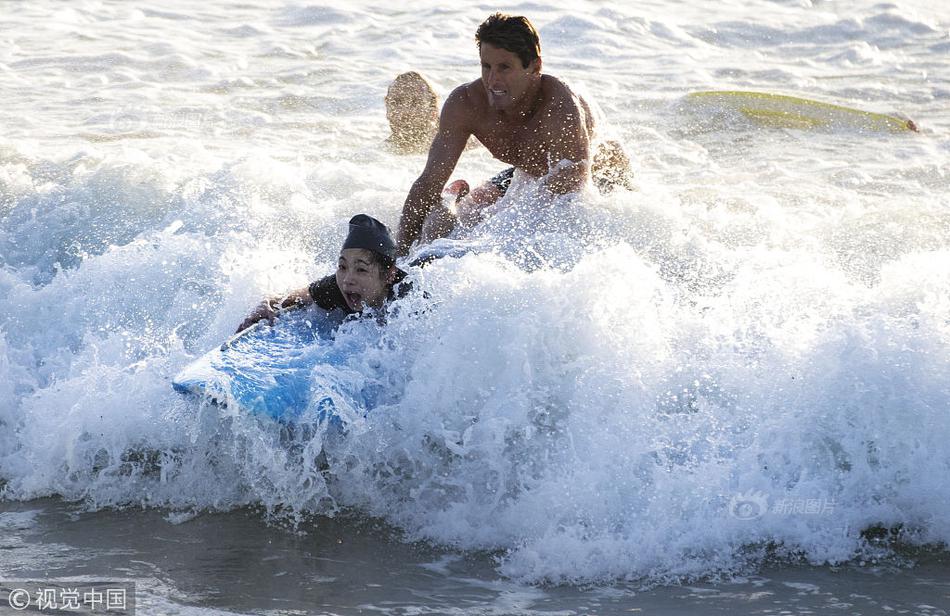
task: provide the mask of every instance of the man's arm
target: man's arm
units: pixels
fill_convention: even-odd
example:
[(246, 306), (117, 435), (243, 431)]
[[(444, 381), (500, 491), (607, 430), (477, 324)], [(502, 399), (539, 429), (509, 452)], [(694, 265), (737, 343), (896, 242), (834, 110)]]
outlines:
[(580, 190), (588, 181), (590, 173), (591, 150), (586, 111), (574, 94), (562, 85), (563, 90), (556, 96), (542, 125), (548, 145), (548, 163), (551, 171), (544, 179), (544, 185), (554, 194), (564, 194)]
[(441, 192), (452, 173), (471, 133), (471, 119), (472, 113), (466, 92), (466, 86), (460, 86), (448, 97), (443, 106), (438, 131), (430, 148), (427, 162), (425, 168), (410, 190), (404, 205), (399, 225), (397, 244), (398, 255), (407, 255), (412, 243), (418, 239), (427, 216), (441, 201)]

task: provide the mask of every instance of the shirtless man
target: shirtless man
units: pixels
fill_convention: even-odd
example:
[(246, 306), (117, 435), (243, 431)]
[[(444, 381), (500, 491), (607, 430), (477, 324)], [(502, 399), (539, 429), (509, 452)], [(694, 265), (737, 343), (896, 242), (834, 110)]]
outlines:
[(413, 185), (407, 197), (400, 220), (397, 245), (399, 255), (406, 255), (427, 226), (427, 236), (436, 237), (450, 232), (455, 223), (454, 215), (441, 206), (441, 194), (455, 167), (469, 137), (473, 135), (498, 159), (537, 178), (543, 178), (543, 186), (556, 195), (580, 190), (590, 179), (591, 141), (594, 127), (593, 118), (587, 103), (556, 78), (542, 74), (539, 36), (527, 18), (496, 13), (482, 23), (475, 34), (481, 62), (481, 78), (455, 89), (443, 104), (438, 131), (431, 145), (425, 169)]

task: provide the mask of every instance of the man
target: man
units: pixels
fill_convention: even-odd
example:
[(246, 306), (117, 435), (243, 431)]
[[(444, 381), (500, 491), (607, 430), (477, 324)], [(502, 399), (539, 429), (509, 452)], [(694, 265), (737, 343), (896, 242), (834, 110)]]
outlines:
[[(456, 223), (455, 216), (441, 206), (441, 194), (470, 136), (474, 135), (496, 158), (536, 178), (543, 178), (543, 186), (556, 195), (580, 190), (590, 178), (590, 143), (594, 127), (593, 118), (587, 103), (556, 78), (542, 74), (539, 36), (527, 18), (496, 13), (482, 23), (476, 33), (481, 65), (481, 79), (457, 87), (443, 104), (438, 131), (431, 145), (425, 169), (413, 185), (404, 204), (398, 232), (398, 254), (405, 255), (426, 226), (429, 239), (447, 234)], [(498, 195), (476, 195), (471, 195), (484, 204)], [(506, 177), (493, 182), (502, 192), (511, 173)], [(478, 203), (469, 203), (469, 209), (478, 209)], [(469, 211), (468, 218), (477, 218)]]

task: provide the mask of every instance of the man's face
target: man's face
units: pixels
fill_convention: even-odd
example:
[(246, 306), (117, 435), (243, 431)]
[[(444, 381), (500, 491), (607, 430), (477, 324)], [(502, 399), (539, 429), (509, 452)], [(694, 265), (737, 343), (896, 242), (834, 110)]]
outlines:
[(534, 82), (540, 78), (540, 60), (536, 59), (529, 63), (528, 67), (523, 67), (520, 58), (514, 53), (487, 43), (482, 43), (479, 52), (482, 70), (481, 78), (485, 88), (490, 106), (496, 110), (508, 110), (520, 102), (528, 89)]

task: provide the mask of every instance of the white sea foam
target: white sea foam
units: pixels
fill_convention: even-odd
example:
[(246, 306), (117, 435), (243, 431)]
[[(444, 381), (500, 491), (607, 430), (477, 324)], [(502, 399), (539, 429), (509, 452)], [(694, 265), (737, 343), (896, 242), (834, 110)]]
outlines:
[[(859, 531), (871, 525), (902, 526), (906, 542), (949, 542), (950, 278), (949, 13), (928, 3), (703, 3), (686, 7), (658, 0), (629, 7), (582, 3), (571, 12), (545, 3), (522, 6), (542, 31), (546, 71), (581, 84), (638, 162), (638, 191), (544, 202), (532, 181), (517, 182), (497, 216), (480, 228), (483, 253), (445, 259), (412, 275), (417, 287), (383, 331), (370, 322), (343, 327), (336, 343), (361, 348), (343, 369), (377, 393), (380, 404), (343, 439), (305, 431), (290, 433), (247, 416), (180, 397), (168, 386), (171, 377), (196, 356), (224, 340), (261, 295), (299, 286), (331, 270), (348, 216), (365, 210), (395, 227), (403, 197), (424, 160), (386, 152), (382, 99), (391, 76), (412, 67), (428, 75), (441, 94), (478, 74), (472, 34), (484, 11), (469, 5), (391, 7), (369, 3), (331, 9), (323, 4), (194, 6), (172, 2), (160, 11), (131, 4), (57, 9), (25, 4), (12, 16), (0, 50), (5, 137), (0, 146), (0, 477), (7, 500), (58, 494), (99, 506), (133, 503), (169, 507), (176, 522), (203, 510), (258, 504), (302, 519), (346, 507), (383, 517), (415, 538), (498, 553), (500, 571), (519, 580), (583, 582), (621, 578), (663, 581), (741, 570), (773, 553), (833, 563), (869, 553)], [(806, 96), (914, 118), (923, 132), (903, 135), (767, 130), (729, 116), (689, 115), (681, 97), (697, 89), (751, 89)], [(502, 167), (477, 148), (466, 153), (455, 175), (477, 182)], [(314, 463), (323, 450), (331, 471), (328, 479)]]

